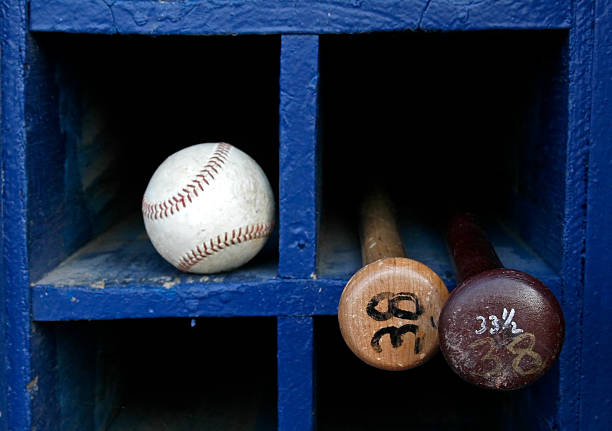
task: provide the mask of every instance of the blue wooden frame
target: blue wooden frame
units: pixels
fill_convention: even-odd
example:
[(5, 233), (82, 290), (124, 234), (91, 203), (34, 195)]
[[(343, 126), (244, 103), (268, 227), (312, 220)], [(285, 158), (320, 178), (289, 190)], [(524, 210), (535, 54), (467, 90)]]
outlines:
[(589, 170), (587, 200), (587, 211), (584, 278), (582, 342), (583, 347), (580, 389), (583, 401), (580, 408), (579, 427), (583, 429), (609, 429), (612, 425), (612, 417), (610, 384), (612, 375), (605, 367), (593, 366), (607, 360), (612, 352), (612, 344), (606, 336), (611, 330), (610, 321), (606, 317), (612, 309), (612, 282), (608, 276), (610, 272), (608, 251), (612, 243), (612, 232), (610, 220), (612, 209), (610, 196), (612, 189), (612, 123), (610, 119), (612, 111), (612, 87), (610, 79), (612, 71), (612, 60), (609, 54), (612, 44), (612, 17), (609, 1), (597, 1), (593, 7), (594, 31), (592, 74), (592, 91), (590, 147), (588, 164)]
[(87, 33), (182, 34), (282, 33), (288, 34), (352, 33), (372, 31), (415, 30), (474, 30), (500, 28), (509, 29), (535, 29), (568, 28), (570, 24), (570, 3), (562, 1), (532, 0), (520, 3), (510, 0), (499, 1), (494, 3), (479, 1), (417, 1), (399, 2), (392, 0), (348, 0), (326, 1), (309, 0), (291, 3), (280, 0), (231, 1), (209, 2), (202, 0), (191, 0), (177, 3), (168, 2), (118, 0), (110, 3), (102, 0), (91, 0), (84, 2), (77, 8), (68, 0), (33, 0), (31, 4), (32, 12), (30, 29), (38, 31), (55, 31)]
[[(6, 367), (6, 404), (2, 406), (3, 416), (2, 423), (6, 429), (30, 429), (30, 412), (29, 391), (33, 388), (30, 371), (30, 317), (29, 284), (27, 266), (26, 202), (27, 184), (25, 168), (25, 142), (26, 138), (25, 99), (25, 64), (27, 29), (26, 6), (25, 1), (2, 5), (2, 170), (11, 180), (4, 181), (3, 192), (3, 277), (2, 285), (6, 302), (2, 312), (2, 320), (6, 331), (2, 350)], [(14, 247), (10, 244), (23, 244), (19, 247)]]
[[(45, 322), (70, 320), (218, 316), (277, 316), (278, 427), (282, 430), (313, 429), (316, 425), (315, 316), (335, 314), (338, 298), (347, 278), (359, 265), (358, 246), (345, 247), (347, 239), (321, 238), (320, 232), (319, 65), (320, 34), (408, 30), (567, 30), (568, 41), (551, 94), (565, 94), (549, 103), (550, 124), (562, 122), (560, 135), (550, 139), (555, 151), (562, 151), (562, 182), (541, 187), (563, 199), (561, 218), (555, 221), (546, 207), (541, 215), (547, 220), (529, 221), (527, 206), (514, 208), (521, 215), (515, 228), (543, 260), (509, 236), (493, 234), (496, 244), (507, 244), (518, 264), (542, 278), (561, 299), (567, 321), (566, 343), (558, 366), (546, 379), (515, 398), (515, 410), (526, 409), (532, 429), (612, 429), (611, 392), (612, 374), (602, 366), (612, 351), (609, 340), (612, 283), (608, 275), (612, 204), (612, 65), (612, 21), (610, 0), (577, 0), (571, 3), (558, 0), (503, 1), (499, 2), (430, 0), (399, 2), (388, 0), (306, 1), (288, 5), (280, 0), (159, 2), (148, 0), (89, 1), (51, 0), (11, 0), (1, 3), (1, 141), (2, 169), (0, 299), (0, 355), (4, 363), (0, 375), (0, 430), (58, 429), (60, 401), (52, 397), (55, 375), (50, 370), (57, 352), (54, 333)], [(44, 32), (173, 35), (280, 34), (279, 125), (279, 261), (242, 270), (207, 283), (179, 274), (169, 290), (163, 268), (152, 262), (146, 269), (160, 273), (144, 281), (127, 282), (118, 275), (79, 277), (79, 262), (52, 270), (74, 250), (68, 246), (44, 271), (32, 273), (31, 248), (45, 246), (49, 242), (31, 243), (32, 224), (44, 206), (43, 187), (55, 192), (64, 178), (35, 177), (29, 169), (44, 169), (47, 163), (63, 164), (66, 155), (59, 152), (44, 153), (60, 135), (52, 85), (43, 82), (52, 81), (30, 32)], [(415, 256), (421, 255), (453, 287), (452, 269), (440, 246), (417, 229), (404, 234)], [(522, 429), (523, 424), (508, 419), (507, 429)], [(556, 163), (542, 153), (540, 161)], [(547, 235), (555, 237), (555, 241), (540, 241)], [(540, 407), (542, 413), (529, 409), (529, 405)], [(564, 147), (553, 146), (564, 138)]]

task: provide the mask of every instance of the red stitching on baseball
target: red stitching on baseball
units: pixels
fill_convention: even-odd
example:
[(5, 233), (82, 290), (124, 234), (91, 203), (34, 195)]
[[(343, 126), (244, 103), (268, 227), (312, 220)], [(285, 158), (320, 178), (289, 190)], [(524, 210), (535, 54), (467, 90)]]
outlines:
[(243, 228), (241, 227), (237, 230), (233, 229), (230, 236), (229, 232), (219, 235), (214, 239), (212, 238), (198, 245), (193, 249), (190, 250), (178, 261), (177, 268), (183, 271), (187, 271), (195, 265), (203, 260), (228, 247), (244, 242), (269, 236), (273, 228), (273, 224), (260, 224), (259, 224), (244, 227), (244, 232), (242, 235)]
[(174, 195), (163, 201), (152, 203), (146, 202), (143, 196), (142, 205), (142, 211), (145, 218), (152, 220), (157, 220), (166, 218), (173, 214), (180, 211), (180, 205), (186, 207), (187, 203), (198, 197), (197, 189), (204, 191), (203, 183), (210, 185), (209, 179), (213, 181), (222, 169), (227, 159), (232, 146), (226, 143), (219, 143), (205, 165), (193, 179)]

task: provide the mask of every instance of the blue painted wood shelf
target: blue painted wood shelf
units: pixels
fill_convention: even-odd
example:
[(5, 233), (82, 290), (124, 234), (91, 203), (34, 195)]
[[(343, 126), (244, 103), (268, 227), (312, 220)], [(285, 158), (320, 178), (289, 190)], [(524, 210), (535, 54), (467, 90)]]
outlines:
[[(342, 289), (348, 280), (360, 267), (361, 260), (357, 234), (341, 222), (332, 220), (322, 231), (317, 276), (309, 280), (297, 279), (283, 279), (276, 276), (277, 265), (269, 248), (245, 267), (228, 273), (206, 276), (188, 275), (174, 269), (156, 253), (146, 235), (140, 217), (130, 217), (86, 245), (32, 286), (32, 304), (33, 320), (41, 321), (84, 320), (138, 318), (222, 316), (294, 316), (335, 314)], [(503, 262), (508, 268), (518, 268), (534, 275), (559, 295), (561, 286), (559, 276), (531, 250), (499, 224), (493, 224), (489, 232)], [(409, 253), (434, 269), (451, 289), (456, 285), (453, 270), (444, 241), (438, 231), (413, 222), (403, 222), (405, 246)]]
[(272, 33), (295, 34), (353, 33), (379, 31), (418, 30), (547, 29), (570, 28), (570, 2), (561, 0), (532, 0), (521, 2), (510, 0), (490, 2), (486, 1), (392, 0), (347, 0), (328, 2), (309, 0), (289, 3), (281, 0), (249, 0), (213, 2), (202, 0), (160, 2), (148, 0), (90, 0), (76, 3), (69, 0), (32, 0), (30, 8), (30, 29), (37, 31), (53, 31), (77, 33), (109, 33), (158, 35), (165, 34), (268, 34)]

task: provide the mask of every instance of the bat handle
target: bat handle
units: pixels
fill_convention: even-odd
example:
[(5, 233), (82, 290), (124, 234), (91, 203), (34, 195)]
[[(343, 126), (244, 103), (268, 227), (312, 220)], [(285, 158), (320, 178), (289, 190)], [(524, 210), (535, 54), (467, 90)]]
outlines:
[(406, 255), (401, 239), (397, 225), (394, 208), (387, 194), (377, 188), (369, 192), (364, 199), (362, 203), (360, 221), (360, 231), (362, 262), (364, 266), (377, 260), (385, 258), (398, 257), (406, 257)]
[(447, 236), (448, 243), (454, 262), (459, 283), (473, 276), (488, 270), (499, 268), (504, 268), (493, 247), (482, 228), (477, 224), (474, 216), (469, 213), (463, 213), (452, 216)]

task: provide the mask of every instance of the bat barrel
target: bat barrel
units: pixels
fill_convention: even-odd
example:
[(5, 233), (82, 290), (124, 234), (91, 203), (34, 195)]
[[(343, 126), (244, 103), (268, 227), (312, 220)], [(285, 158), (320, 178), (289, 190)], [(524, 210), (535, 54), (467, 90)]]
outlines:
[(461, 282), (451, 294), (440, 315), (439, 324), (440, 349), (451, 368), (466, 381), (485, 388), (499, 390), (512, 390), (522, 388), (543, 376), (559, 356), (564, 338), (564, 319), (560, 305), (552, 293), (541, 281), (530, 275), (517, 270), (503, 268), (492, 246), (471, 215), (453, 217), (448, 237), (449, 244)]
[(485, 271), (503, 267), (503, 266), (492, 245), (487, 238), (481, 227), (477, 224), (473, 215), (469, 213), (455, 214), (451, 220), (447, 238), (448, 243), (454, 262), (458, 280), (460, 282)]
[(338, 319), (343, 338), (355, 355), (365, 362), (380, 369), (397, 371), (413, 368), (425, 362), (438, 351), (437, 323), (442, 306), (448, 295), (447, 288), (435, 272), (422, 263), (406, 258), (391, 202), (385, 194), (378, 190), (367, 195), (362, 204), (360, 222), (362, 258), (364, 266), (349, 280), (341, 296), (338, 311)]

